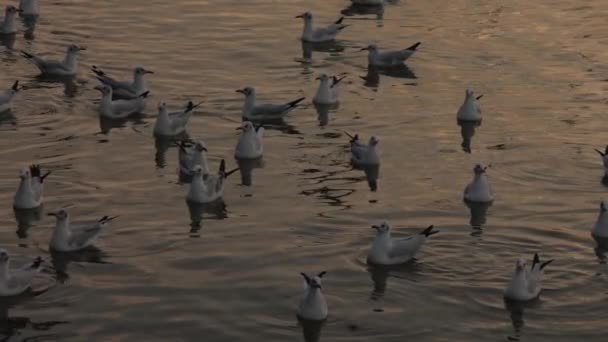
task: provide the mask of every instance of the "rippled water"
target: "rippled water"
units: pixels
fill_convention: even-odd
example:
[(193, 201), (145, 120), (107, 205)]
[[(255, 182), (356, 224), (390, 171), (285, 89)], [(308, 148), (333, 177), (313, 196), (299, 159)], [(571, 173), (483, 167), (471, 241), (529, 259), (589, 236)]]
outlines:
[[(0, 169), (1, 245), (22, 260), (41, 254), (51, 261), (47, 248), (53, 221), (45, 216), (28, 229), (18, 227), (11, 205), (19, 168), (36, 161), (53, 171), (46, 188), (46, 210), (69, 205), (73, 217), (90, 220), (104, 214), (121, 215), (97, 243), (100, 250), (71, 261), (56, 258), (39, 283), (56, 284), (38, 297), (4, 304), (3, 333), (17, 340), (55, 341), (300, 341), (305, 339), (293, 313), (302, 288), (299, 272), (329, 271), (323, 283), (331, 313), (320, 334), (320, 341), (581, 341), (605, 341), (608, 268), (596, 254), (589, 230), (606, 189), (601, 184), (602, 167), (594, 150), (608, 143), (602, 121), (606, 109), (607, 69), (606, 1), (401, 1), (387, 5), (383, 13), (356, 14), (346, 10), (348, 27), (335, 45), (305, 52), (298, 39), (302, 23), (292, 17), (310, 8), (321, 23), (334, 21), (349, 4), (346, 0), (310, 1), (233, 0), (107, 1), (45, 1), (33, 37), (17, 34), (13, 50), (2, 49), (0, 84), (7, 88), (18, 78), (26, 86), (11, 113), (0, 116), (2, 165)], [(288, 126), (266, 133), (264, 167), (254, 171), (252, 186), (241, 186), (238, 176), (228, 180), (225, 214), (205, 214), (200, 229), (193, 225), (185, 198), (187, 186), (177, 183), (177, 148), (158, 154), (151, 133), (157, 102), (162, 96), (174, 109), (191, 99), (206, 101), (191, 122), (191, 135), (207, 141), (212, 169), (225, 157), (231, 168), (242, 97), (233, 90), (252, 84), (264, 100), (289, 100), (314, 94), (317, 75), (321, 72), (348, 74), (342, 88), (340, 108), (320, 118), (310, 102), (288, 115)], [(157, 72), (148, 79), (152, 95), (145, 114), (102, 135), (95, 109), (99, 96), (88, 68), (94, 64), (124, 78), (137, 63)], [(368, 269), (364, 260), (373, 235), (368, 225), (387, 218), (402, 236), (434, 223), (441, 231), (421, 251), (416, 262), (389, 272)], [(557, 260), (547, 269), (543, 299), (530, 307), (505, 307), (501, 292), (519, 256), (530, 258), (535, 251)], [(46, 83), (35, 80), (36, 69), (19, 56), (18, 50), (59, 55), (70, 40), (87, 46), (74, 84)], [(377, 192), (370, 191), (362, 173), (349, 167), (346, 131), (379, 136), (383, 162)], [(485, 217), (472, 218), (460, 197), (476, 161), (493, 163), (489, 175), (498, 198)], [(362, 47), (373, 41), (386, 48), (403, 48), (422, 40), (420, 50), (398, 75), (369, 75)], [(468, 86), (483, 94), (484, 125), (475, 128), (469, 153), (464, 152), (455, 113)]]

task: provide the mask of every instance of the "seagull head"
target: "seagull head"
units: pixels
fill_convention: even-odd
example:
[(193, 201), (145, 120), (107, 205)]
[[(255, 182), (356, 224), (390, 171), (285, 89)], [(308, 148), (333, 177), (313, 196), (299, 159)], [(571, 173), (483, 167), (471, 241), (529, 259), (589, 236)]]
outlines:
[(11, 5), (7, 5), (5, 9), (5, 12), (7, 16), (9, 15), (13, 15), (17, 13), (18, 12), (23, 12), (15, 7), (16, 6)]
[(390, 231), (391, 227), (388, 221), (384, 220), (380, 225), (372, 225), (371, 228), (376, 230), (379, 234), (386, 233)]
[(201, 141), (197, 141), (194, 146), (197, 151), (201, 152), (203, 151), (208, 152), (207, 148), (205, 143)]
[(474, 91), (470, 89), (467, 88), (465, 91), (465, 96), (467, 99), (474, 98)]
[(24, 168), (20, 171), (19, 178), (23, 180), (29, 179), (31, 175), (29, 168)]
[(521, 258), (517, 260), (516, 265), (516, 271), (519, 272), (524, 271), (527, 264), (526, 260), (525, 260)]
[(306, 273), (302, 272), (300, 273), (303, 277), (308, 287), (314, 289), (321, 289), (322, 287), (321, 282), (322, 284), (321, 278), (328, 272), (324, 271), (323, 271), (312, 277), (308, 276)]
[(75, 44), (74, 43), (69, 45), (68, 44), (67, 51), (69, 53), (77, 53), (80, 51), (86, 50), (86, 48), (79, 46), (81, 45)]
[(379, 138), (375, 136), (371, 136), (369, 140), (369, 145), (372, 146), (376, 146), (379, 142)]
[(193, 171), (193, 174), (198, 177), (203, 175), (203, 170), (201, 166), (199, 165), (195, 165), (192, 171)]
[(162, 112), (167, 110), (167, 105), (164, 99), (162, 99), (159, 101), (158, 108), (159, 112)]
[(100, 85), (93, 88), (101, 92), (102, 96), (112, 96), (112, 90), (111, 86), (107, 85), (103, 84), (105, 85)]
[(305, 20), (306, 21), (311, 20), (313, 16), (311, 12), (307, 11), (295, 17), (296, 18), (301, 18)]
[(608, 211), (608, 201), (604, 200), (603, 199), (600, 203), (600, 213), (606, 213), (604, 212)]
[(370, 44), (366, 47), (361, 49), (361, 51), (365, 51), (366, 50), (372, 52), (377, 52), (378, 50), (378, 48), (376, 44)]
[(155, 72), (146, 69), (141, 66), (137, 66), (134, 70), (135, 75), (140, 76), (142, 76), (146, 74), (152, 74)]
[(62, 221), (67, 219), (68, 218), (68, 214), (66, 210), (63, 208), (62, 208), (57, 211), (48, 213), (48, 216), (52, 216), (56, 217), (57, 221)]
[(8, 262), (10, 258), (10, 257), (7, 251), (3, 249), (0, 249), (0, 264), (4, 264)]
[(320, 80), (323, 84), (323, 82), (327, 82), (329, 80), (329, 76), (327, 74), (323, 73), (318, 77), (317, 76), (317, 80)]
[(474, 169), (474, 173), (477, 175), (479, 175), (485, 173), (487, 169), (490, 166), (486, 166), (482, 163), (479, 163), (475, 165)]
[(241, 125), (241, 126), (236, 129), (238, 130), (242, 130), (243, 132), (247, 132), (251, 131), (255, 129), (253, 123), (249, 121), (244, 121)]
[(247, 97), (254, 95), (255, 95), (255, 89), (252, 87), (248, 86), (244, 88), (236, 90), (236, 92), (244, 94)]

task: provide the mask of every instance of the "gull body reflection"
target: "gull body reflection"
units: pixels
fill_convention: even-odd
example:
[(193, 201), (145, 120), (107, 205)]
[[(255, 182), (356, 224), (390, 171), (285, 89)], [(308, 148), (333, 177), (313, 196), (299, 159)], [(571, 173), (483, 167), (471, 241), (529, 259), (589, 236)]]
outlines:
[(347, 7), (341, 10), (341, 14), (346, 16), (369, 15), (375, 15), (375, 20), (382, 20), (384, 16), (384, 7), (382, 4), (378, 5), (363, 5), (353, 2)]
[(253, 169), (263, 168), (265, 165), (263, 157), (255, 159), (251, 159), (235, 158), (241, 175), (241, 184), (247, 186), (253, 185)]
[(344, 52), (345, 48), (344, 44), (339, 41), (333, 41), (321, 43), (314, 43), (302, 41), (301, 45), (302, 51), (302, 58), (299, 62), (306, 64), (311, 64), (313, 57), (313, 52), (327, 53), (334, 54)]
[(488, 209), (492, 206), (492, 202), (475, 202), (464, 200), (465, 205), (470, 209), (470, 224), (473, 229), (480, 230), (482, 229), (486, 222), (487, 213)]
[(20, 209), (14, 208), (14, 213), (17, 223), (17, 230), (16, 232), (19, 238), (28, 238), (28, 230), (32, 227), (34, 222), (40, 221), (41, 217), (43, 216), (44, 210), (42, 205), (38, 207), (30, 209)]
[(524, 313), (525, 309), (532, 309), (540, 307), (542, 303), (540, 299), (536, 299), (528, 302), (521, 302), (506, 300), (504, 301), (505, 309), (509, 312), (512, 323), (514, 334), (507, 337), (509, 341), (518, 341), (521, 339), (524, 325), (525, 325), (524, 317)]
[(50, 251), (51, 254), (52, 264), (56, 274), (57, 282), (63, 283), (69, 279), (68, 268), (69, 264), (73, 262), (82, 263), (90, 263), (105, 264), (110, 263), (103, 260), (107, 255), (98, 248), (94, 246), (91, 246), (81, 250), (72, 252), (61, 252), (53, 250)]
[(305, 342), (316, 342), (320, 341), (321, 331), (326, 321), (317, 321), (305, 320), (298, 317), (298, 323), (302, 330), (303, 337)]
[(317, 111), (319, 124), (322, 127), (326, 126), (329, 122), (330, 113), (335, 113), (339, 107), (338, 103), (334, 104), (314, 104), (315, 110)]
[(475, 128), (481, 125), (481, 122), (470, 121), (466, 121), (458, 120), (458, 124), (461, 128), (461, 133), (462, 141), (461, 146), (464, 152), (471, 153), (471, 146), (472, 138), (475, 133)]
[(380, 67), (369, 64), (367, 70), (367, 75), (360, 77), (365, 81), (363, 86), (374, 88), (378, 88), (380, 80), (380, 75), (382, 75), (394, 78), (409, 79), (417, 79), (417, 77), (413, 71), (407, 65), (403, 64), (395, 66), (389, 67)]
[(199, 203), (192, 201), (186, 201), (189, 211), (191, 222), (191, 228), (190, 233), (194, 234), (198, 232), (202, 228), (204, 219), (203, 215), (208, 214), (212, 215), (216, 219), (221, 220), (227, 218), (227, 206), (224, 200), (221, 198), (209, 203)]

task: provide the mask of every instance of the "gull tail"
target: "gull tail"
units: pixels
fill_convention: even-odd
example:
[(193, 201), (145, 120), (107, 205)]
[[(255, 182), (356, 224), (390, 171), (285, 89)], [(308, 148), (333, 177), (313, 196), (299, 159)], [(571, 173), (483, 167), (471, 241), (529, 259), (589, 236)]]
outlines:
[(20, 81), (16, 80), (11, 88), (14, 91), (19, 91), (19, 82)]
[(484, 95), (482, 94), (478, 96), (477, 95), (476, 100), (481, 100), (479, 99), (483, 98)]
[(553, 259), (551, 259), (541, 264), (540, 269), (541, 270), (542, 270), (547, 266), (555, 260)]
[(335, 76), (332, 78), (333, 82), (331, 86), (331, 88), (333, 88), (339, 83), (347, 77), (345, 74), (344, 76), (343, 76), (339, 78), (336, 76)]
[(199, 106), (203, 103), (202, 101), (196, 104), (196, 105), (191, 101), (189, 101), (186, 109), (185, 112), (190, 112), (194, 109)]
[(150, 92), (151, 91), (147, 91), (137, 96), (139, 99), (139, 97), (143, 98), (147, 98), (149, 96)]
[[(94, 64), (91, 68), (92, 72), (94, 72), (97, 76), (101, 77), (105, 77), (107, 76), (104, 71), (103, 71), (96, 66)], [(102, 79), (97, 78), (100, 80)]]
[(415, 51), (416, 51), (416, 50), (421, 43), (422, 42), (418, 42), (416, 43), (411, 46), (406, 48), (406, 50)]
[(105, 224), (119, 217), (118, 215), (116, 216), (112, 216), (112, 217), (105, 215), (107, 216), (105, 216), (98, 220), (98, 223), (103, 224)]
[(23, 51), (20, 51), (23, 57), (27, 58), (28, 59), (33, 59), (35, 56), (34, 55), (29, 53), (22, 50)]
[(301, 102), (305, 99), (305, 97), (301, 97), (301, 98), (295, 100), (287, 103), (287, 106), (291, 108), (293, 108), (295, 107)]
[(533, 258), (533, 262), (531, 267), (532, 271), (534, 269), (536, 265), (540, 263), (540, 259), (538, 253), (535, 253)]
[(44, 261), (42, 257), (39, 256), (26, 268), (31, 269), (39, 269), (43, 261)]
[(51, 171), (48, 171), (46, 174), (42, 175), (40, 165), (36, 164), (34, 164), (30, 166), (30, 173), (32, 178), (39, 178), (41, 184), (43, 182), (46, 177), (48, 177), (51, 173)]
[(606, 153), (603, 152), (597, 149), (594, 149), (595, 151), (603, 157), (606, 156)]
[(351, 144), (359, 140), (358, 134), (355, 134), (354, 136), (349, 133), (345, 131), (343, 132), (350, 138), (350, 142)]
[(423, 236), (428, 237), (439, 232), (438, 230), (432, 230), (434, 229), (434, 225), (431, 225), (425, 229), (421, 232), (420, 231), (420, 235), (425, 235)]
[(183, 152), (187, 152), (186, 148), (191, 147), (191, 145), (189, 145), (190, 141), (186, 140), (181, 140), (178, 145), (181, 151)]
[(336, 21), (333, 23), (337, 25), (342, 24), (343, 21), (345, 17), (343, 16), (341, 17)]

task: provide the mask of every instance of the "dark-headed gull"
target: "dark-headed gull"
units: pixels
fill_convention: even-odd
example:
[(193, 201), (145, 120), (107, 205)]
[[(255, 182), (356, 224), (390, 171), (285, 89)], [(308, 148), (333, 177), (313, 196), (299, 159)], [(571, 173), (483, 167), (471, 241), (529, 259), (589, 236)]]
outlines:
[(173, 112), (168, 112), (166, 101), (160, 100), (158, 109), (159, 111), (154, 128), (154, 135), (164, 137), (176, 136), (185, 133), (189, 121), (194, 109), (201, 105), (202, 101), (195, 105), (192, 101), (189, 101), (184, 109)]
[(188, 177), (192, 176), (194, 171), (194, 166), (200, 166), (202, 170), (203, 176), (209, 174), (207, 155), (208, 151), (206, 145), (203, 141), (194, 141), (194, 142), (183, 140), (179, 142), (179, 151), (178, 155), (179, 165), (179, 170), (180, 174)]
[(32, 165), (28, 168), (24, 168), (20, 173), (20, 183), (14, 197), (14, 208), (19, 209), (32, 209), (37, 208), (42, 204), (43, 196), (43, 183), (46, 177), (50, 175), (51, 171), (47, 171), (43, 176), (39, 165)]
[(40, 257), (36, 258), (32, 263), (28, 264), (21, 268), (17, 269), (10, 269), (10, 257), (7, 251), (3, 249), (0, 249), (0, 296), (4, 297), (7, 296), (13, 296), (18, 295), (30, 289), (34, 278), (40, 271), (41, 269), (42, 258)]
[(325, 27), (314, 28), (313, 23), (313, 16), (311, 12), (306, 12), (302, 14), (295, 17), (304, 19), (304, 24), (301, 39), (306, 42), (312, 43), (316, 43), (329, 42), (335, 40), (336, 35), (349, 25), (342, 24), (344, 17), (342, 17), (329, 26)]
[(144, 76), (147, 74), (153, 74), (153, 71), (148, 70), (140, 66), (136, 67), (133, 72), (133, 81), (119, 81), (109, 76), (102, 70), (95, 66), (90, 69), (96, 74), (96, 78), (103, 84), (109, 85), (113, 89), (113, 98), (132, 98), (141, 94), (147, 91)]
[(49, 213), (48, 216), (56, 216), (56, 225), (50, 243), (50, 249), (59, 252), (70, 252), (82, 250), (93, 245), (104, 229), (108, 227), (109, 222), (115, 219), (117, 216), (110, 217), (106, 215), (94, 222), (79, 224), (71, 224), (68, 213), (65, 209), (60, 209), (56, 212)]
[(66, 56), (63, 61), (47, 60), (32, 54), (22, 51), (23, 56), (39, 68), (40, 71), (43, 76), (57, 76), (62, 77), (74, 76), (77, 71), (77, 61), (78, 53), (86, 49), (76, 44), (70, 44), (67, 48)]
[(368, 65), (379, 67), (394, 67), (402, 65), (405, 61), (411, 57), (416, 51), (421, 42), (417, 42), (411, 46), (401, 50), (380, 52), (376, 44), (371, 44), (367, 47), (360, 50), (368, 50)]
[(130, 99), (124, 99), (112, 100), (113, 89), (108, 85), (95, 86), (95, 89), (100, 91), (102, 95), (99, 108), (99, 114), (104, 117), (112, 119), (122, 119), (134, 114), (142, 112), (145, 106), (145, 100), (150, 93), (147, 91)]
[(372, 226), (377, 232), (368, 255), (368, 263), (376, 265), (395, 265), (405, 263), (411, 260), (419, 250), (425, 243), (430, 236), (439, 232), (432, 225), (418, 233), (404, 238), (391, 238), (391, 226), (386, 220), (379, 225)]
[(1, 24), (0, 25), (0, 34), (7, 35), (11, 35), (17, 32), (16, 20), (16, 16), (19, 11), (17, 8), (11, 5), (7, 5), (5, 9), (5, 15)]
[(504, 295), (505, 299), (515, 301), (529, 301), (537, 298), (542, 290), (542, 280), (544, 268), (554, 260), (549, 260), (541, 263), (540, 259), (537, 253), (535, 253), (532, 265), (529, 270), (527, 267), (527, 262), (523, 259), (519, 259), (516, 264), (516, 269), (504, 291)]
[(241, 131), (235, 150), (235, 159), (257, 159), (263, 156), (263, 139), (264, 127), (258, 127), (257, 130), (251, 121), (245, 121), (236, 129)]
[(245, 99), (242, 111), (242, 115), (243, 119), (251, 121), (263, 121), (280, 120), (287, 114), (296, 107), (299, 103), (305, 99), (305, 96), (286, 103), (274, 104), (256, 104), (256, 90), (252, 87), (247, 87), (235, 91), (245, 95)]
[(189, 190), (186, 199), (187, 201), (192, 203), (207, 204), (223, 198), (225, 181), (227, 177), (239, 169), (237, 168), (228, 172), (226, 170), (226, 165), (225, 160), (222, 159), (220, 163), (219, 169), (217, 174), (213, 175), (210, 174), (204, 175), (201, 166), (199, 165), (194, 166), (193, 172), (193, 176)]
[(326, 319), (328, 315), (328, 309), (327, 304), (322, 292), (321, 278), (327, 273), (324, 271), (312, 277), (304, 273), (300, 273), (304, 279), (305, 283), (305, 290), (297, 309), (297, 317), (303, 320), (316, 321), (322, 321)]
[(351, 152), (351, 161), (353, 165), (361, 167), (379, 165), (380, 163), (380, 159), (376, 148), (380, 140), (375, 136), (371, 136), (367, 145), (361, 142), (358, 135), (359, 134), (351, 135), (345, 132), (349, 136), (350, 140)]
[(492, 202), (494, 198), (493, 192), (490, 185), (486, 172), (488, 167), (481, 163), (475, 165), (474, 170), (474, 177), (471, 183), (467, 185), (464, 191), (464, 200), (472, 202), (483, 203)]
[(336, 76), (330, 77), (326, 74), (322, 74), (316, 79), (321, 80), (317, 91), (313, 99), (313, 104), (326, 105), (332, 105), (338, 103), (338, 89), (337, 85), (347, 76), (338, 77)]
[(463, 104), (459, 108), (457, 114), (457, 121), (463, 121), (482, 122), (482, 116), (481, 109), (477, 101), (483, 97), (483, 95), (475, 96), (473, 91), (468, 88), (465, 92), (465, 98)]

